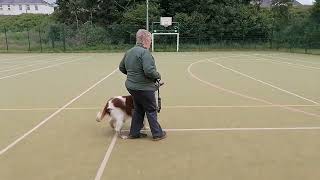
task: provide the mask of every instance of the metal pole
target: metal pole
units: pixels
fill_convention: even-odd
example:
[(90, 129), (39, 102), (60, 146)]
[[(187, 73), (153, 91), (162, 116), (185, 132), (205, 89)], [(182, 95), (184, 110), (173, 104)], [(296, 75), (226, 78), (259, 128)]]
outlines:
[(30, 52), (31, 51), (30, 38), (30, 30), (28, 28), (28, 51)]
[(5, 26), (4, 29), (5, 33), (6, 47), (7, 52), (8, 50), (8, 45), (7, 34), (7, 30)]
[(152, 52), (154, 52), (154, 33), (152, 33)]
[(149, 9), (149, 0), (146, 0), (146, 8), (147, 6), (146, 11), (146, 30), (149, 31), (149, 16), (148, 18), (149, 14), (149, 11), (148, 13)]
[(65, 53), (66, 49), (66, 42), (65, 31), (65, 27), (63, 24), (63, 50)]
[(40, 43), (41, 53), (43, 51), (42, 46), (42, 40), (41, 33), (41, 29), (39, 27), (39, 37)]
[(179, 36), (179, 32), (177, 35), (177, 52), (179, 52), (179, 41), (180, 37)]

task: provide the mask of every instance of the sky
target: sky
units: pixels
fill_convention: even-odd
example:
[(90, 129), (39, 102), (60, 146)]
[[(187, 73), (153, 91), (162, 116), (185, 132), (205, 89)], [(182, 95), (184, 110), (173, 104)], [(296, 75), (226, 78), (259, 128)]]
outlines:
[[(303, 4), (309, 5), (313, 4), (311, 3), (314, 2), (314, 0), (298, 0), (299, 2)], [(52, 3), (56, 1), (57, 0), (44, 0), (50, 3)]]
[(52, 3), (56, 2), (56, 0), (44, 0), (47, 2)]
[(314, 0), (298, 0), (300, 3), (309, 5), (313, 4), (311, 3), (314, 2)]

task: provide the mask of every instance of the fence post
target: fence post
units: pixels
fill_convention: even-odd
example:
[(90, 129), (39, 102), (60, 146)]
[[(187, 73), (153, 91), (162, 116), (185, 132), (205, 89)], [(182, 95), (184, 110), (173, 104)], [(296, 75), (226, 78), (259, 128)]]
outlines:
[(65, 31), (65, 27), (63, 24), (63, 50), (65, 53), (66, 49), (66, 42)]
[(308, 39), (308, 34), (305, 34), (304, 37), (304, 48), (305, 54), (309, 53), (307, 52), (308, 50), (307, 45), (308, 47), (308, 43), (309, 37)]
[(43, 52), (42, 45), (42, 41), (41, 32), (41, 28), (39, 26), (39, 38), (40, 42), (41, 54)]
[(28, 27), (28, 51), (30, 52), (31, 51), (30, 40), (30, 29)]
[(6, 47), (7, 53), (8, 51), (8, 44), (7, 31), (6, 27), (4, 27), (5, 35)]

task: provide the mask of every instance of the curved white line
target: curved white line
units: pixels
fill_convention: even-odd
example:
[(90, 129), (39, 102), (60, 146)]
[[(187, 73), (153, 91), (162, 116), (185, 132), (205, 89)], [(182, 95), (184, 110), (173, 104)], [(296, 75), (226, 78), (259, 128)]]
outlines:
[(261, 102), (267, 104), (271, 104), (269, 105), (273, 104), (269, 102), (262, 99), (257, 98), (249, 96), (239, 93), (238, 92), (223, 88), (223, 87), (213, 84), (207, 81), (201, 79), (197, 76), (191, 72), (191, 69), (193, 65), (200, 63), (205, 62), (210, 59), (205, 59), (207, 60), (203, 60), (197, 61), (195, 62), (190, 64), (188, 68), (188, 73), (194, 78), (203, 83), (220, 90), (224, 92), (228, 92), (228, 93), (236, 95), (244, 98), (253, 100)]
[[(227, 89), (217, 85), (211, 83), (201, 79), (192, 73), (191, 70), (192, 66), (195, 64), (203, 62), (210, 60), (211, 59), (209, 59), (204, 60), (200, 60), (196, 62), (190, 64), (188, 68), (188, 73), (194, 78), (203, 83), (220, 90), (226, 92), (242, 97), (248, 99), (254, 100), (260, 102), (262, 102), (266, 104), (273, 105), (277, 105), (273, 103), (265, 100), (263, 99), (257, 98), (250, 96), (234, 91)], [(279, 106), (279, 107), (290, 111), (303, 113), (304, 114), (315, 117), (320, 118), (320, 115), (313, 113), (308, 112), (294, 108), (290, 107), (283, 106)], [(210, 58), (212, 59), (214, 58)]]
[(209, 60), (209, 62), (211, 62), (223, 68), (231, 71), (237, 74), (239, 74), (243, 76), (253, 80), (261, 83), (276, 89), (286, 93), (294, 96), (307, 101), (315, 104), (319, 104), (319, 103), (313, 100), (306, 98), (302, 96), (289, 91), (276, 86), (271, 84), (255, 78), (239, 71), (233, 69), (225, 66), (212, 60)]

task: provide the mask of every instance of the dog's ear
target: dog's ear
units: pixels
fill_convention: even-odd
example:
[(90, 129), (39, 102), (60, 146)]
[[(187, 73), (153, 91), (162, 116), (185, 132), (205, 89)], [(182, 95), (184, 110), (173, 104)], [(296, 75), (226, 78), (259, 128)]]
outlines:
[(106, 115), (106, 114), (110, 115), (110, 110), (109, 106), (110, 100), (108, 100), (103, 110), (101, 111), (103, 112), (98, 112), (97, 117), (97, 121), (101, 121)]

